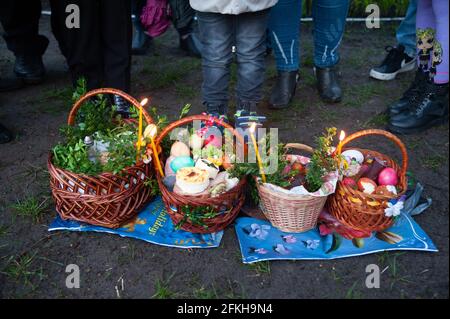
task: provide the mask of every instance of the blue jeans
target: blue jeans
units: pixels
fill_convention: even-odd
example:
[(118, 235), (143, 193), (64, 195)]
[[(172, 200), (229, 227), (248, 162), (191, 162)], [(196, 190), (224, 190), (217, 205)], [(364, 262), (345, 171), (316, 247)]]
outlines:
[[(314, 27), (313, 31), (314, 41), (314, 64), (318, 67), (331, 67), (339, 62), (339, 57), (338, 48), (342, 39), (347, 15), (349, 7), (349, 0), (313, 0), (313, 11)], [(268, 26), (271, 40), (271, 45), (274, 51), (278, 71), (293, 71), (299, 69), (299, 41), (300, 23), (302, 4), (302, 0), (280, 0), (271, 10)]]
[(263, 96), (262, 90), (265, 72), (266, 29), (267, 25), (268, 10), (258, 12), (235, 15), (226, 15), (215, 13), (198, 12), (199, 35), (203, 45), (202, 57), (203, 79), (202, 91), (203, 101), (210, 113), (217, 112), (225, 115), (229, 97), (230, 66), (233, 61), (232, 45), (236, 45), (237, 79), (236, 93), (237, 99), (237, 108), (241, 109), (243, 105), (255, 104), (261, 100)]
[(405, 48), (405, 53), (412, 57), (416, 57), (416, 18), (417, 4), (417, 0), (410, 0), (406, 15), (404, 19), (401, 23), (397, 29), (396, 33), (397, 43), (403, 45)]

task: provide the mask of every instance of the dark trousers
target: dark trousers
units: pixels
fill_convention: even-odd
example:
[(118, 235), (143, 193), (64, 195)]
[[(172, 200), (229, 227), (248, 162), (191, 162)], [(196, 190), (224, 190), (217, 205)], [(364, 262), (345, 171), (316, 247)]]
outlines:
[(223, 14), (198, 12), (198, 19), (200, 35), (202, 46), (203, 83), (202, 90), (203, 100), (210, 112), (227, 105), (229, 98), (230, 66), (233, 60), (232, 46), (236, 45), (236, 60), (238, 67), (236, 92), (238, 109), (246, 109), (245, 105), (258, 103), (262, 98), (262, 90), (265, 72), (266, 31), (268, 10), (237, 15), (227, 15)]
[(8, 49), (16, 55), (30, 54), (31, 55), (42, 55), (46, 50), (48, 43), (48, 39), (38, 33), (39, 25), (39, 21), (41, 14), (41, 4), (40, 0), (0, 0), (0, 20), (5, 32), (3, 36), (7, 44)]
[[(74, 83), (81, 77), (86, 78), (89, 90), (101, 87), (113, 87), (128, 92), (130, 88), (131, 42), (132, 33), (131, 20), (131, 2), (127, 0), (51, 0), (52, 14), (52, 30), (59, 44), (61, 51), (67, 60)], [(68, 15), (65, 11), (66, 5), (75, 4), (80, 7), (80, 28), (67, 29), (65, 20)]]

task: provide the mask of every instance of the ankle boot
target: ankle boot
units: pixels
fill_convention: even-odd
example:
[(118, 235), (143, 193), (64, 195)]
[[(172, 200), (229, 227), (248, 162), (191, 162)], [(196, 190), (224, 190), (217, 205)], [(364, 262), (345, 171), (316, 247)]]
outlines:
[(399, 114), (407, 110), (409, 105), (415, 101), (420, 95), (421, 89), (424, 85), (425, 82), (429, 79), (428, 74), (419, 69), (416, 72), (414, 81), (411, 85), (405, 92), (401, 98), (388, 107), (388, 113), (392, 116)]
[(314, 67), (314, 72), (316, 76), (317, 81), (317, 85), (318, 91), (321, 97), (325, 102), (332, 103), (336, 103), (341, 101), (342, 97), (342, 91), (338, 83), (338, 71), (336, 66), (325, 68)]
[(272, 91), (269, 102), (269, 108), (276, 109), (281, 109), (286, 108), (291, 101), (295, 94), (297, 83), (299, 78), (298, 69), (294, 71), (280, 71), (277, 76), (276, 83)]
[(418, 98), (409, 105), (407, 110), (399, 114), (392, 116), (387, 129), (395, 133), (405, 134), (418, 133), (437, 125), (445, 123), (448, 119), (448, 92), (449, 94), (448, 84), (442, 85), (426, 82), (423, 85), (422, 92)]
[(132, 54), (135, 55), (146, 55), (150, 49), (152, 40), (152, 38), (145, 33), (141, 23), (138, 18), (134, 18), (133, 21), (134, 28), (134, 32), (132, 42)]

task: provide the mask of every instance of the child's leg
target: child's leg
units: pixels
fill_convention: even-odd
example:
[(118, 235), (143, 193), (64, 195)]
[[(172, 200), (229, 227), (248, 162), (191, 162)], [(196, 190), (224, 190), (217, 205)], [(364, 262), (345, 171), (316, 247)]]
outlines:
[(299, 44), (300, 24), (302, 4), (302, 0), (281, 0), (270, 10), (268, 26), (271, 45), (274, 51), (277, 68), (278, 71), (295, 71), (299, 69)]
[(438, 43), (435, 46), (433, 54), (435, 55), (432, 59), (437, 60), (436, 56), (438, 53), (440, 56), (440, 62), (435, 62), (436, 68), (436, 74), (434, 78), (434, 82), (440, 84), (449, 83), (449, 32), (449, 4), (448, 0), (433, 0), (432, 5), (433, 13), (434, 11), (436, 30), (436, 36), (435, 41)]
[(314, 36), (314, 62), (315, 66), (323, 68), (331, 67), (339, 62), (339, 56), (338, 51), (344, 32), (349, 6), (349, 0), (313, 0)]
[(244, 109), (250, 111), (255, 111), (255, 106), (263, 98), (262, 90), (265, 74), (265, 68), (266, 32), (268, 16), (268, 10), (258, 12), (241, 14), (235, 17), (236, 39), (236, 52), (238, 67), (238, 79), (236, 91), (237, 95), (237, 110)]
[(228, 90), (230, 77), (230, 65), (232, 61), (232, 48), (234, 36), (233, 20), (230, 16), (214, 13), (208, 13), (198, 12), (198, 22), (200, 38), (202, 42), (203, 49), (202, 54), (203, 78), (202, 92), (203, 102), (207, 109), (208, 113), (216, 115), (226, 114), (226, 110), (229, 98)]
[(432, 0), (419, 0), (417, 9), (416, 18), (417, 45), (418, 55), (418, 68), (424, 71), (428, 71), (431, 57), (431, 51), (426, 49), (426, 43), (430, 37), (424, 35), (423, 31), (429, 29), (434, 32), (436, 28), (434, 14), (432, 8)]

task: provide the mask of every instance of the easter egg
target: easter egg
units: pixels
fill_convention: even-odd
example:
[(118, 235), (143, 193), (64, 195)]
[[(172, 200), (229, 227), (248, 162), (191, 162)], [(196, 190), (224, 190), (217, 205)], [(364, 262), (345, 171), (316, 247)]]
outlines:
[(170, 155), (176, 157), (189, 157), (190, 155), (190, 151), (189, 147), (185, 144), (181, 142), (178, 141), (174, 143), (171, 148)]
[(393, 185), (393, 186), (397, 185), (398, 181), (398, 177), (396, 171), (392, 168), (385, 168), (379, 173), (378, 177), (378, 181), (379, 185)]
[(176, 158), (174, 156), (170, 156), (166, 161), (165, 166), (165, 175), (167, 176), (171, 175), (175, 175), (175, 172), (172, 170), (171, 165), (172, 161)]
[(222, 146), (222, 140), (221, 136), (215, 135), (210, 135), (206, 138), (205, 142), (205, 146), (210, 146), (208, 145), (214, 146), (218, 148), (221, 148)]
[(358, 189), (358, 188), (357, 184), (355, 180), (349, 177), (344, 177), (342, 181), (343, 185), (345, 185), (349, 187), (354, 189)]
[(178, 170), (185, 167), (194, 167), (195, 164), (193, 159), (191, 157), (187, 156), (182, 156), (172, 159), (174, 160), (170, 163), (170, 167), (176, 174)]
[(194, 150), (201, 149), (203, 145), (203, 138), (196, 134), (193, 134), (190, 138), (190, 147)]

